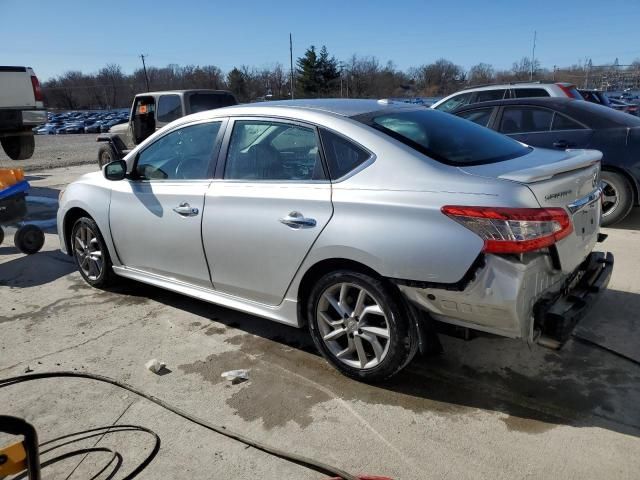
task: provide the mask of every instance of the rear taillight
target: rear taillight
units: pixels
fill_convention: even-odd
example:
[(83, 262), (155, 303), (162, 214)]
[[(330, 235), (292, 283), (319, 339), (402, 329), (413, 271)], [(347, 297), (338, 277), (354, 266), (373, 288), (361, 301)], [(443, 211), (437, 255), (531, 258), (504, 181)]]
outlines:
[(34, 95), (35, 101), (44, 101), (43, 96), (40, 84), (38, 79), (36, 76), (32, 75), (31, 77), (31, 81)]
[(516, 254), (534, 251), (550, 246), (571, 233), (573, 229), (571, 221), (566, 211), (562, 208), (513, 208), (469, 206), (445, 206), (440, 209), (443, 213), (478, 235), (485, 241), (483, 251), (489, 253)]
[(574, 85), (570, 85), (560, 83), (556, 83), (557, 86), (564, 92), (567, 97), (577, 99), (584, 99), (584, 97), (579, 93)]

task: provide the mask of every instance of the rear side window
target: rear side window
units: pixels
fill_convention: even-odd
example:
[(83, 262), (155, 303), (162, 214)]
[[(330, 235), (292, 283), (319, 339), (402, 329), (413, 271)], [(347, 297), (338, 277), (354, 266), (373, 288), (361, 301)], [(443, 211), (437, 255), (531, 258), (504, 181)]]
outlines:
[(435, 160), (452, 165), (475, 165), (498, 162), (522, 156), (528, 153), (531, 149), (518, 142), (493, 131), (462, 119), (454, 115), (446, 115), (433, 110), (424, 109), (382, 114), (369, 114), (358, 119)]
[(464, 93), (455, 96), (451, 98), (443, 103), (433, 108), (445, 112), (450, 112), (465, 105), (469, 103), (472, 93)]
[(180, 96), (176, 95), (161, 95), (158, 102), (157, 119), (160, 122), (170, 122), (179, 118), (182, 117)]
[(497, 90), (490, 90), (480, 91), (476, 92), (475, 100), (474, 98), (473, 102), (476, 103), (485, 102), (487, 101), (500, 100), (504, 98), (507, 89), (499, 89)]
[(189, 101), (190, 113), (194, 113), (234, 105), (237, 103), (232, 95), (224, 93), (215, 94), (211, 93), (195, 93), (189, 96)]
[(507, 134), (525, 133), (549, 131), (551, 127), (553, 112), (549, 110), (529, 107), (506, 107), (503, 111), (503, 115), (500, 124), (500, 132)]
[(331, 178), (336, 179), (342, 177), (356, 168), (370, 158), (369, 152), (351, 142), (343, 137), (325, 129), (320, 129), (320, 134)]
[(468, 111), (461, 112), (456, 114), (458, 116), (482, 126), (487, 126), (494, 108), (481, 108)]
[(544, 89), (538, 88), (514, 88), (513, 91), (516, 98), (524, 98), (545, 97), (550, 97), (549, 93)]
[(571, 119), (561, 114), (555, 113), (552, 124), (552, 130), (570, 130), (583, 129), (584, 127), (578, 123)]

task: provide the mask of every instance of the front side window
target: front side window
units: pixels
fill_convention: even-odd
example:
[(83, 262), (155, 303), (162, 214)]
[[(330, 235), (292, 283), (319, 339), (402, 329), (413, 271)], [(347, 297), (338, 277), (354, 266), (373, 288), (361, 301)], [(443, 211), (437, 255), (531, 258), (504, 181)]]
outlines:
[(157, 118), (159, 122), (164, 122), (168, 123), (181, 117), (182, 115), (181, 101), (179, 95), (161, 95), (158, 102)]
[(482, 108), (468, 111), (461, 112), (456, 114), (458, 116), (465, 119), (473, 122), (479, 125), (486, 127), (488, 124), (492, 113), (494, 108)]
[(485, 90), (476, 92), (476, 95), (473, 103), (477, 103), (489, 101), (500, 100), (504, 98), (507, 89), (497, 89), (495, 90)]
[(371, 157), (370, 153), (347, 139), (328, 130), (320, 129), (320, 133), (331, 178), (336, 179), (340, 178), (352, 171)]
[(500, 123), (500, 132), (507, 134), (525, 133), (549, 131), (551, 127), (551, 123), (553, 115), (552, 111), (545, 109), (529, 107), (505, 107), (503, 113), (502, 119)]
[(515, 88), (513, 89), (516, 98), (525, 98), (546, 97), (550, 97), (549, 93), (544, 89), (540, 88)]
[(519, 157), (528, 153), (531, 149), (518, 142), (493, 131), (452, 115), (447, 115), (431, 110), (423, 109), (400, 112), (370, 114), (356, 118), (435, 160), (452, 165), (475, 165), (498, 162)]
[(470, 93), (464, 93), (455, 96), (451, 98), (443, 103), (433, 108), (445, 112), (450, 112), (467, 104), (469, 101), (472, 94)]
[(213, 157), (216, 140), (222, 122), (211, 122), (188, 126), (173, 131), (160, 138), (139, 153), (135, 170), (138, 176), (143, 179), (154, 180), (178, 180), (205, 179), (210, 178), (209, 168)]
[(234, 123), (226, 163), (224, 178), (235, 180), (295, 180), (302, 181), (320, 179), (324, 178), (324, 174), (315, 129), (287, 123), (256, 120), (239, 120)]
[(573, 120), (565, 116), (558, 113), (555, 113), (552, 124), (552, 130), (570, 130), (583, 129), (584, 127)]

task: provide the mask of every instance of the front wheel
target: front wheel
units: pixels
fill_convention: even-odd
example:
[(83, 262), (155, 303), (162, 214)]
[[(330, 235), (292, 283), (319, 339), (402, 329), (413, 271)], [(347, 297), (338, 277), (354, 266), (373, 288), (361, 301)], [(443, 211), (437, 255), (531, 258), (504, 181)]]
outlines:
[(71, 236), (71, 247), (76, 264), (80, 273), (86, 282), (92, 286), (98, 288), (105, 288), (112, 284), (114, 275), (112, 269), (112, 265), (106, 245), (97, 225), (94, 220), (88, 217), (82, 217), (76, 221), (72, 229)]
[(308, 300), (307, 311), (310, 331), (317, 348), (328, 361), (342, 373), (357, 380), (373, 382), (387, 379), (402, 369), (411, 359), (415, 352), (411, 342), (409, 316), (401, 301), (388, 286), (378, 279), (369, 275), (357, 272), (344, 270), (330, 273), (321, 278), (312, 290)]
[(609, 171), (602, 171), (601, 176), (601, 184), (603, 192), (602, 217), (601, 224), (604, 226), (609, 226), (620, 221), (628, 215), (633, 206), (633, 188), (629, 181), (621, 174)]
[(99, 148), (98, 153), (98, 163), (100, 168), (102, 168), (107, 164), (118, 159), (118, 157), (114, 149), (111, 144), (107, 142), (103, 142)]

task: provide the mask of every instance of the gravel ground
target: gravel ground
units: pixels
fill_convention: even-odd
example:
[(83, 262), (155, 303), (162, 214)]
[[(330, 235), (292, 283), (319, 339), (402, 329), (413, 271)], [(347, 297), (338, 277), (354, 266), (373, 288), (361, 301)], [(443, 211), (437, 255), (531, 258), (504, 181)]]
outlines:
[(39, 170), (85, 164), (97, 163), (97, 153), (96, 134), (73, 134), (69, 135), (35, 135), (35, 151), (32, 158), (20, 161), (12, 161), (4, 152), (0, 147), (0, 167), (19, 167), (27, 171)]

